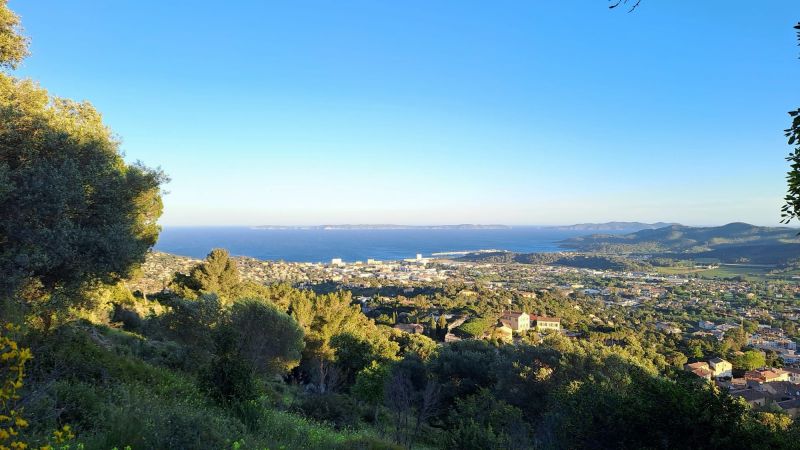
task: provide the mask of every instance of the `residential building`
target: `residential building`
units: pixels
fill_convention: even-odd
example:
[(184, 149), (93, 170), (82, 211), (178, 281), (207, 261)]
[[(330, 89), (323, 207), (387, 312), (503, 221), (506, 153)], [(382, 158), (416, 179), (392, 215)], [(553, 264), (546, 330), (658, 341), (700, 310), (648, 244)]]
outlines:
[(766, 403), (766, 395), (759, 391), (751, 389), (744, 389), (746, 390), (732, 391), (730, 393), (731, 396), (743, 398), (747, 403), (754, 407), (759, 406), (764, 406)]
[(499, 320), (502, 324), (509, 327), (515, 332), (519, 333), (524, 332), (530, 329), (531, 320), (529, 315), (524, 312), (504, 312)]
[(560, 318), (540, 316), (533, 316), (531, 320), (535, 322), (535, 327), (537, 331), (544, 331), (548, 330), (553, 331), (559, 331), (561, 328), (560, 322)]
[(749, 381), (754, 381), (762, 383), (766, 383), (784, 381), (789, 381), (790, 379), (789, 372), (781, 369), (776, 369), (769, 368), (765, 369), (759, 369), (752, 371), (747, 371), (745, 374), (745, 379)]
[(709, 365), (714, 377), (718, 378), (723, 377), (732, 377), (732, 364), (724, 359), (717, 357), (709, 360)]
[(711, 380), (714, 373), (711, 369), (710, 364), (704, 361), (698, 361), (700, 362), (689, 363), (684, 366), (685, 370), (692, 373), (697, 376), (704, 379)]
[(800, 412), (800, 398), (796, 398), (794, 399), (786, 400), (777, 402), (778, 407), (779, 407), (792, 418), (796, 418)]
[(420, 324), (396, 324), (393, 328), (412, 334), (422, 334), (425, 328)]

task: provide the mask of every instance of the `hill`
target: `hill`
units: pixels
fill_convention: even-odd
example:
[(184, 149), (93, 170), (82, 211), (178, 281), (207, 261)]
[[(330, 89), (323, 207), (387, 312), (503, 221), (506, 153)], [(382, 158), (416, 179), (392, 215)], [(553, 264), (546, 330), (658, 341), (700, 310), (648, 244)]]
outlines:
[(619, 254), (650, 254), (676, 257), (707, 258), (714, 258), (726, 263), (747, 262), (763, 264), (780, 264), (800, 254), (800, 242), (797, 229), (786, 227), (762, 227), (738, 222), (716, 227), (694, 227), (679, 225), (673, 225), (656, 229), (647, 229), (621, 235), (597, 234), (567, 239), (559, 243), (565, 248), (578, 251)]
[(658, 222), (654, 223), (630, 222), (622, 222), (612, 221), (614, 222), (598, 223), (586, 223), (563, 226), (548, 227), (552, 229), (584, 231), (637, 231), (647, 229), (656, 229), (680, 224), (675, 223)]
[(599, 270), (630, 271), (644, 270), (648, 268), (647, 264), (612, 255), (586, 255), (562, 253), (518, 253), (502, 251), (493, 252), (471, 253), (458, 259), (462, 261), (489, 263), (512, 263), (531, 264), (554, 265)]

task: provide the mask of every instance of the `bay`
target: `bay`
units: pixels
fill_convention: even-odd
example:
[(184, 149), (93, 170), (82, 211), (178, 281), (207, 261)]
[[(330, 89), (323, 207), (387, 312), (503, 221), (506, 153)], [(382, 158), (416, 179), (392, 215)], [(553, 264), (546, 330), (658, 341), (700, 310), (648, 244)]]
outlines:
[[(164, 227), (155, 248), (159, 251), (203, 259), (212, 248), (225, 248), (235, 256), (247, 256), (265, 260), (281, 260), (295, 262), (328, 262), (334, 258), (341, 258), (345, 261), (365, 260), (370, 258), (380, 260), (394, 260), (413, 258), (417, 253), (429, 258), (435, 253), (493, 249), (520, 252), (553, 252), (569, 250), (557, 244), (561, 240), (590, 233), (586, 231), (566, 230), (532, 226), (501, 229), (365, 229), (343, 230), (297, 229), (260, 229), (248, 227)], [(615, 233), (627, 232), (618, 229)]]

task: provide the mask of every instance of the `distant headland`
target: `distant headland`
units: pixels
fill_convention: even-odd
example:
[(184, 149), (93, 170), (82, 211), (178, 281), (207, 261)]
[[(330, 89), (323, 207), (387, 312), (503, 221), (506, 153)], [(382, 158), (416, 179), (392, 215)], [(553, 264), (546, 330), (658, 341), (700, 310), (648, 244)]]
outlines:
[(680, 224), (675, 223), (659, 222), (652, 223), (634, 222), (628, 222), (612, 221), (614, 222), (598, 223), (586, 223), (564, 226), (553, 226), (548, 228), (563, 230), (592, 231), (630, 230), (634, 230), (657, 229)]

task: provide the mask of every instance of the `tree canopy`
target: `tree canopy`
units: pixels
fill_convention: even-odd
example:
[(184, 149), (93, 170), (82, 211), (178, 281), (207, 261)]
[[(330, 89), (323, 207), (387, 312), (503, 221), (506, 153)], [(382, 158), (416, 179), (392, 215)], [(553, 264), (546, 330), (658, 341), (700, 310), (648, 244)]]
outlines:
[(22, 33), (19, 17), (7, 7), (7, 0), (0, 0), (0, 67), (14, 69), (28, 54), (28, 40)]
[(159, 231), (156, 221), (162, 212), (160, 186), (166, 179), (162, 172), (138, 164), (126, 164), (119, 151), (119, 142), (102, 122), (101, 116), (90, 104), (52, 97), (35, 83), (0, 74), (0, 176), (0, 270), (4, 275), (0, 281), (0, 296), (7, 297), (17, 294), (29, 304), (52, 310), (80, 299), (79, 292), (92, 283), (111, 283), (128, 276), (156, 241)]
[[(788, 191), (785, 200), (785, 204), (782, 209), (782, 213), (783, 221), (786, 223), (800, 216), (800, 108), (788, 113), (792, 119), (790, 127), (785, 130), (785, 135), (788, 140), (788, 144), (794, 146), (794, 149), (787, 158), (790, 164), (790, 169), (787, 174)], [(799, 31), (797, 33), (798, 42), (800, 43), (800, 21), (794, 28)]]

